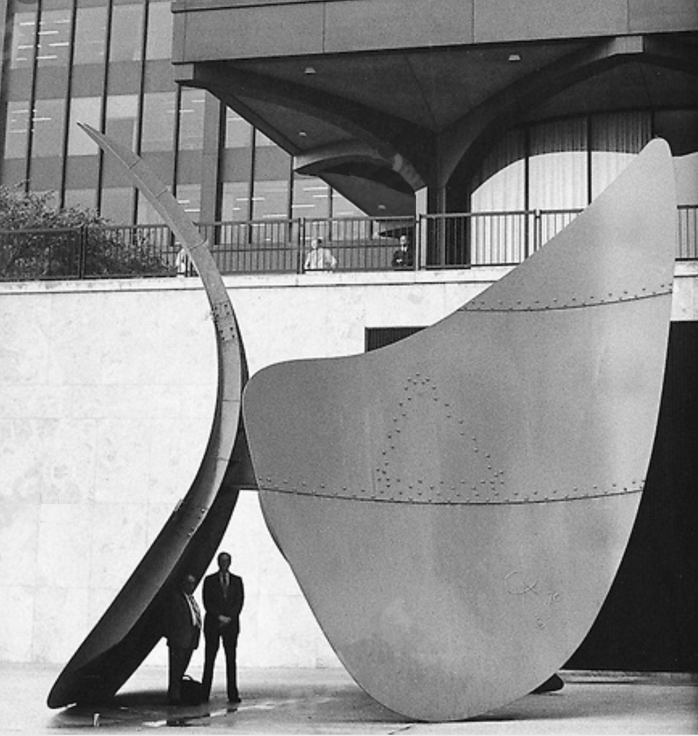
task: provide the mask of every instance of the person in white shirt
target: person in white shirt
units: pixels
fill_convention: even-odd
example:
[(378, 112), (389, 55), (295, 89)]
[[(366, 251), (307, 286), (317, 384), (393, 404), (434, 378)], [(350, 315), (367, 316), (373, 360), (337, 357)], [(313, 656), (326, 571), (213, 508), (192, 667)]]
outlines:
[(306, 271), (311, 270), (334, 270), (338, 264), (330, 249), (323, 247), (323, 242), (322, 238), (316, 238), (311, 241), (310, 250), (307, 254), (305, 261), (304, 267)]

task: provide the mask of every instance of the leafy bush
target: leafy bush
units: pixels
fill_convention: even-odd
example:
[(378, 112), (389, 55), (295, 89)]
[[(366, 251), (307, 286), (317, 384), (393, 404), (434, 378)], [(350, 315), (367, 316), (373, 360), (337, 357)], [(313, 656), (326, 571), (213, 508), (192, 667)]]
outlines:
[(74, 278), (79, 276), (162, 275), (172, 273), (173, 269), (164, 259), (166, 254), (156, 249), (138, 228), (116, 228), (93, 210), (81, 207), (57, 208), (53, 206), (54, 193), (24, 192), (20, 185), (16, 187), (0, 186), (0, 279)]

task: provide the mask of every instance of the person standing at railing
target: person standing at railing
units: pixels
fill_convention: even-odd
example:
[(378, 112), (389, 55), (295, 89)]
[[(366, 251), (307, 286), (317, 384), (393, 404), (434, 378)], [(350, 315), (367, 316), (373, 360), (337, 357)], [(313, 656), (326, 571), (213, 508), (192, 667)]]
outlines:
[(189, 276), (194, 275), (195, 272), (193, 264), (188, 254), (184, 248), (181, 248), (176, 257), (175, 264), (177, 275), (182, 276)]
[(337, 261), (329, 248), (324, 247), (322, 238), (312, 239), (310, 246), (310, 250), (307, 254), (304, 265), (304, 270), (334, 270), (337, 265)]
[(392, 267), (396, 269), (411, 269), (414, 265), (414, 260), (413, 253), (406, 235), (401, 235), (399, 242), (399, 247), (394, 252), (392, 258)]

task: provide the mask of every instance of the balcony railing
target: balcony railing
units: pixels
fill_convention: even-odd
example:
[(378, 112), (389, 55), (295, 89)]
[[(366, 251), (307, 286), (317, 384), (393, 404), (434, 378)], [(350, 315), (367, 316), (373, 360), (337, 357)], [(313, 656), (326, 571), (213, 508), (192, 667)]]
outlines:
[[(303, 273), (312, 269), (307, 259), (311, 241), (321, 239), (320, 247), (330, 249), (335, 271), (384, 271), (398, 268), (414, 270), (514, 265), (528, 257), (572, 221), (581, 210), (570, 209), (435, 215), (427, 215), (416, 218), (368, 218), (302, 219), (204, 223), (199, 225), (221, 273)], [(183, 251), (166, 225), (115, 226), (56, 230), (0, 231), (0, 280), (70, 279), (188, 275), (193, 272)], [(698, 260), (698, 206), (679, 206), (676, 253), (677, 260)], [(396, 266), (393, 259), (402, 235), (407, 237), (409, 244), (408, 265)]]

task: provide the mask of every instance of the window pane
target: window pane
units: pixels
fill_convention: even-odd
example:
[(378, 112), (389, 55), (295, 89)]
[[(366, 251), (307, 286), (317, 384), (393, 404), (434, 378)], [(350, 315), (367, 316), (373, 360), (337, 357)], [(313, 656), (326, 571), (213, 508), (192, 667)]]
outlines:
[(226, 108), (226, 148), (249, 148), (252, 144), (252, 126), (246, 121), (229, 108)]
[(177, 200), (187, 213), (192, 220), (197, 221), (200, 215), (200, 185), (180, 185), (177, 189)]
[(96, 97), (71, 98), (68, 137), (68, 156), (76, 156), (93, 155), (99, 152), (99, 148), (85, 132), (77, 126), (77, 122), (85, 123), (97, 129), (101, 127), (101, 98)]
[(332, 211), (331, 216), (336, 218), (343, 217), (362, 217), (366, 214), (359, 208), (352, 203), (336, 190), (332, 190)]
[(105, 50), (107, 23), (107, 7), (77, 7), (74, 49), (74, 64), (103, 63), (105, 56)]
[(614, 180), (651, 138), (651, 115), (648, 111), (597, 115), (592, 117), (592, 197), (596, 197)]
[(35, 11), (17, 12), (14, 16), (12, 34), (11, 68), (26, 68), (31, 67), (33, 61), (34, 55), (37, 15)]
[(288, 218), (288, 181), (259, 181), (255, 183), (253, 202), (253, 219)]
[(57, 100), (39, 100), (35, 101), (34, 114), (32, 120), (33, 127), (32, 156), (41, 157), (61, 156), (63, 151), (63, 130), (65, 101), (61, 99)]
[(22, 102), (9, 102), (7, 106), (7, 123), (4, 154), (5, 159), (25, 158), (27, 154), (28, 137), (29, 127), (29, 109), (28, 102), (20, 101)]
[(75, 206), (90, 209), (94, 209), (96, 205), (96, 189), (67, 189), (65, 192), (65, 207), (71, 207)]
[(130, 148), (134, 149), (136, 145), (135, 135), (138, 105), (138, 99), (136, 95), (116, 95), (107, 98), (107, 110), (106, 133)]
[(164, 221), (157, 211), (144, 196), (140, 196), (138, 202), (137, 224), (148, 225), (162, 224)]
[(330, 191), (328, 185), (319, 178), (294, 174), (292, 210), (292, 217), (310, 217), (325, 218), (329, 217), (329, 197)]
[(37, 62), (39, 66), (68, 66), (70, 53), (71, 19), (71, 9), (66, 9), (43, 11), (40, 20)]
[(525, 201), (525, 147), (523, 131), (515, 130), (508, 133), (484, 159), (472, 183), (471, 212), (504, 211), (523, 210)]
[(529, 175), (529, 209), (559, 209), (582, 208), (587, 205), (587, 135), (586, 118), (537, 125), (531, 128), (530, 137), (531, 153)]
[(148, 93), (144, 95), (143, 126), (141, 137), (142, 151), (172, 151), (174, 141), (175, 103), (175, 92), (165, 92), (163, 93)]
[(255, 128), (255, 145), (260, 147), (267, 146), (276, 146), (276, 143), (263, 133)]
[(199, 150), (203, 148), (203, 127), (205, 99), (206, 94), (204, 90), (192, 89), (186, 89), (182, 91), (180, 103), (180, 131), (179, 150)]
[(225, 182), (223, 186), (221, 217), (223, 221), (244, 221), (249, 219), (249, 182)]
[(132, 219), (134, 190), (131, 188), (104, 188), (102, 198), (101, 214), (116, 224), (130, 224)]
[(149, 7), (146, 55), (146, 59), (170, 59), (172, 50), (173, 19), (170, 2), (151, 2)]
[(110, 61), (136, 61), (141, 59), (142, 53), (143, 5), (117, 5), (113, 7), (110, 47)]

